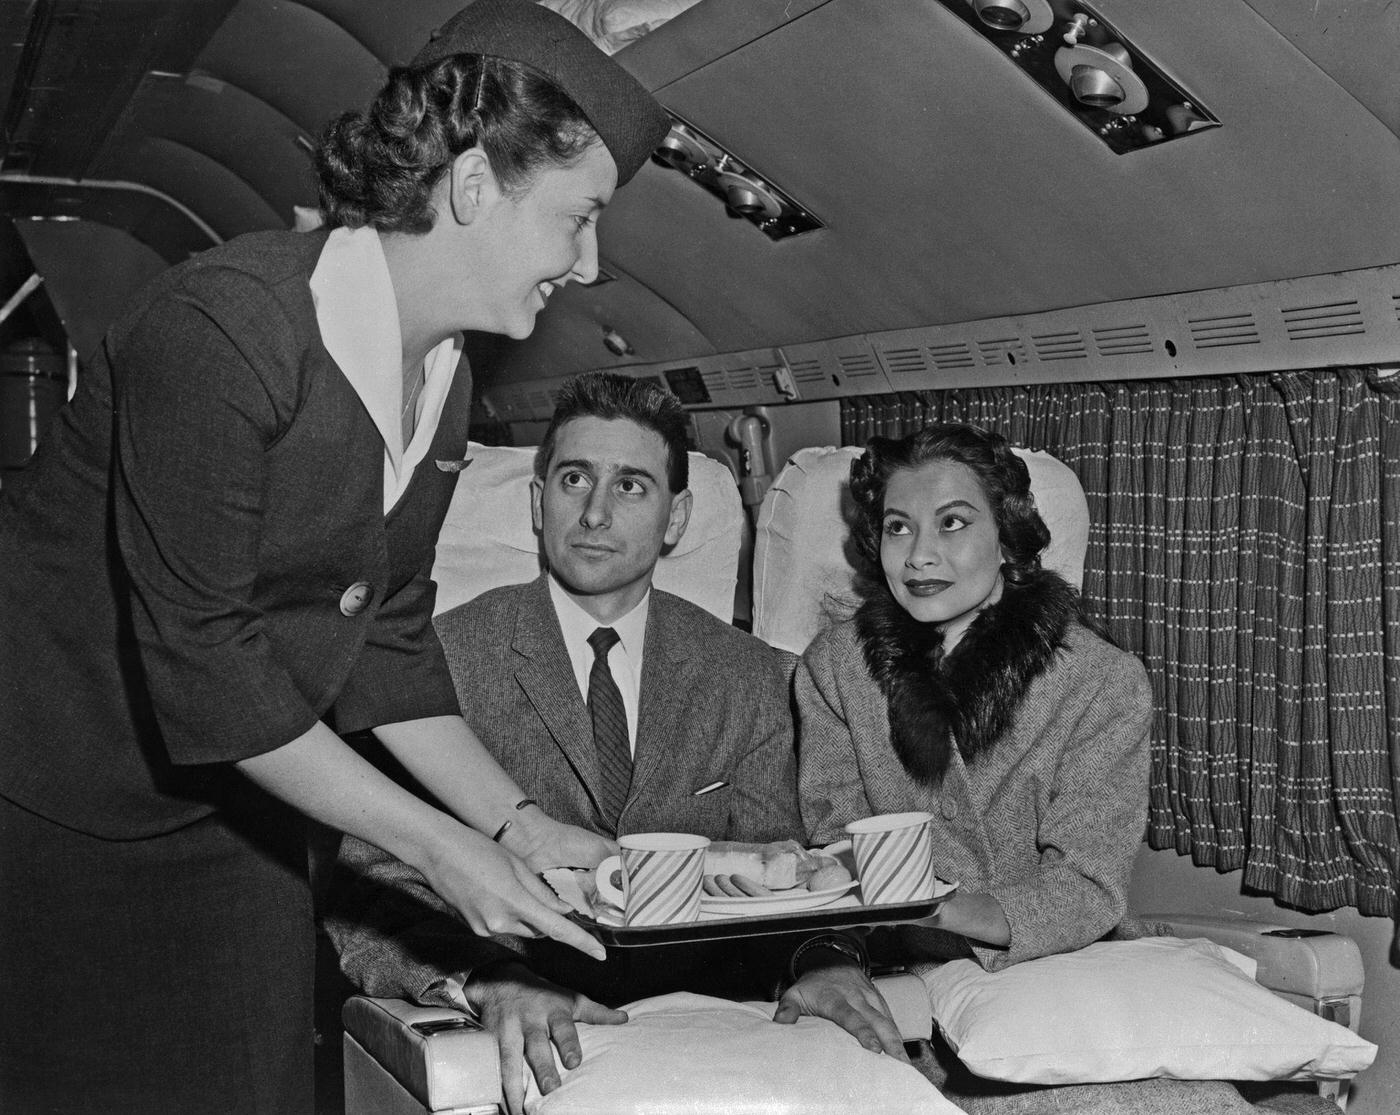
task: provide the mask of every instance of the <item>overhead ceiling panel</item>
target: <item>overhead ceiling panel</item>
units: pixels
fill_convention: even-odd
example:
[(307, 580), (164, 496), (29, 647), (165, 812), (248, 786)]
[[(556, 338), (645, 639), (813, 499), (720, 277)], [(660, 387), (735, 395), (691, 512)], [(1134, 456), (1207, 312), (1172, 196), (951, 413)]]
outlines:
[(306, 5), (275, 0), (241, 0), (195, 62), (199, 70), (262, 99), (312, 137), (320, 134), (326, 123), (337, 114), (366, 103), (382, 83), (385, 68), (373, 51), (338, 23)]
[(24, 30), (15, 68), (0, 79), (9, 97), (3, 123), (4, 150), (0, 152), (0, 164), (6, 172), (80, 178), (148, 71), (182, 71), (237, 0), (13, 0), (4, 0), (4, 28)]
[[(612, 259), (679, 309), (721, 350), (783, 344), (875, 328), (890, 329), (1384, 264), (1400, 258), (1400, 145), (1384, 125), (1241, 1), (1216, 0), (1183, 24), (1178, 7), (1127, 0), (1100, 5), (1140, 48), (1219, 113), (1225, 126), (1154, 149), (1115, 156), (989, 45), (933, 0), (834, 0), (667, 83), (658, 91), (665, 104), (796, 198), (828, 225), (825, 231), (773, 244), (744, 222), (734, 222), (677, 173), (649, 169), (613, 203), (604, 247)], [(718, 8), (703, 3), (689, 13), (693, 27)]]
[[(1222, 127), (1121, 156), (1113, 153), (939, 0), (704, 0), (617, 56), (679, 116), (705, 131), (827, 226), (774, 242), (676, 171), (650, 164), (617, 196), (601, 223), (601, 257), (618, 282), (560, 292), (527, 343), (500, 347), (499, 375), (559, 375), (583, 367), (771, 350), (840, 338), (1383, 265), (1400, 260), (1400, 89), (1392, 73), (1400, 6), (1385, 0), (1343, 0), (1321, 5), (1282, 0), (1217, 0), (1192, 6), (1149, 0), (1088, 0), (1140, 50), (1219, 115)], [(0, 204), (5, 212), (109, 218), (174, 261), (211, 239), (291, 223), (291, 206), (315, 202), (307, 146), (334, 113), (365, 104), (391, 62), (404, 61), (461, 0), (0, 0), (0, 60), (16, 77), (0, 84)], [(600, 345), (605, 324), (632, 343), (636, 354), (615, 357)], [(138, 188), (119, 206), (103, 190), (125, 180)]]
[(1400, 136), (1400, 80), (1395, 71), (1400, 53), (1400, 6), (1392, 0), (1328, 0), (1324, 2), (1300, 3), (1296, 0), (1248, 0), (1249, 4), (1304, 55), (1346, 89), (1396, 133)]
[[(293, 122), (264, 101), (237, 87), (202, 74), (185, 79), (174, 75), (149, 79), (103, 150), (91, 173), (97, 177), (119, 181), (138, 181), (173, 196), (179, 196), (224, 236), (259, 227), (290, 225), (294, 205), (315, 205), (316, 191), (308, 140)], [(187, 167), (192, 157), (215, 162), (222, 170), (200, 178), (191, 194)], [(262, 204), (233, 200), (223, 188), (253, 192)], [(175, 157), (175, 178), (167, 164)], [(183, 153), (172, 157), (172, 146)], [(244, 189), (231, 186), (235, 178)]]

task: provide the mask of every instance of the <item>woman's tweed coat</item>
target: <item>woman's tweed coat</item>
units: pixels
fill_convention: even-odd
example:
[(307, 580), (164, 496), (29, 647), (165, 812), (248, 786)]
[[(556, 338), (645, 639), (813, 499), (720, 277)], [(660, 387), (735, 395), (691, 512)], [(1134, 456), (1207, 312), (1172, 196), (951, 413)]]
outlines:
[[(838, 840), (847, 821), (877, 814), (924, 809), (933, 815), (935, 868), (941, 878), (959, 883), (964, 892), (993, 894), (1005, 911), (1012, 932), (1009, 948), (972, 946), (973, 955), (988, 969), (1080, 947), (1108, 934), (1124, 916), (1129, 876), (1145, 825), (1152, 694), (1141, 662), (1072, 622), (1051, 665), (1030, 684), (1010, 730), (968, 766), (954, 748), (948, 773), (938, 788), (918, 783), (907, 772), (891, 746), (886, 698), (868, 672), (853, 619), (823, 633), (805, 653), (795, 677), (799, 714), (799, 786), (804, 823), (814, 844)], [(964, 956), (966, 945), (934, 930), (900, 929), (901, 960), (947, 958), (952, 942)]]

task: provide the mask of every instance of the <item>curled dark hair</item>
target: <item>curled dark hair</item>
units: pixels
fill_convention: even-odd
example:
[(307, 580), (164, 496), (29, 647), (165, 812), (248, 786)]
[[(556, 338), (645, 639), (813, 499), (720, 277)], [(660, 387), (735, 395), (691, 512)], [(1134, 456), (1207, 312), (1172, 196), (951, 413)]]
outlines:
[(422, 68), (394, 68), (366, 113), (348, 112), (333, 120), (321, 138), (315, 157), (321, 205), (328, 228), (370, 226), (383, 231), (423, 233), (432, 228), (437, 216), (430, 201), (433, 188), (458, 154), (478, 144), (486, 153), (498, 182), (507, 193), (524, 191), (541, 167), (572, 164), (599, 137), (582, 111), (556, 83), (527, 65), (491, 56), (458, 54)]
[(899, 470), (916, 468), (933, 461), (950, 461), (966, 465), (977, 476), (996, 522), (1004, 559), (1003, 574), (1008, 584), (1020, 584), (1040, 569), (1040, 556), (1051, 537), (1031, 494), (1028, 468), (1003, 436), (966, 424), (939, 424), (928, 426), (901, 439), (871, 438), (863, 455), (851, 466), (850, 489), (857, 513), (851, 534), (857, 550), (873, 575), (880, 571), (880, 547), (885, 494), (891, 475)]
[(688, 487), (688, 440), (685, 413), (678, 399), (653, 381), (604, 372), (581, 374), (566, 382), (557, 395), (555, 412), (536, 452), (534, 467), (536, 476), (542, 480), (547, 473), (559, 428), (573, 418), (594, 417), (607, 420), (628, 419), (657, 433), (665, 444), (667, 456), (667, 482), (672, 495)]

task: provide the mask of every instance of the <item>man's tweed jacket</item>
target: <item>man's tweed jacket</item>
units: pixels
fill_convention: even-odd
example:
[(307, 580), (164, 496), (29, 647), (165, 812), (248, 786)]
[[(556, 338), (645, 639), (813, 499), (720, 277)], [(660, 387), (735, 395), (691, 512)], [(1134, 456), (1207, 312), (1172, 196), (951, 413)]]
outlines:
[[(797, 807), (788, 666), (780, 653), (677, 596), (652, 589), (646, 630), (634, 773), (619, 832), (688, 831), (718, 839), (762, 841), (802, 837)], [(590, 717), (573, 674), (545, 575), (533, 582), (499, 588), (441, 615), (435, 620), (465, 716), (498, 761), (551, 817), (602, 832), (596, 805), (597, 773)], [(444, 976), (505, 955), (502, 945), (477, 939), (446, 914), (416, 873), (360, 841), (345, 840), (329, 928), (347, 975), (370, 994), (434, 1001), (433, 985)], [(529, 948), (532, 966), (576, 989), (620, 1002), (682, 978), (671, 949), (662, 973), (655, 962), (614, 954), (608, 965), (596, 965), (575, 952), (532, 941)], [(726, 785), (698, 797), (694, 792), (718, 781)]]

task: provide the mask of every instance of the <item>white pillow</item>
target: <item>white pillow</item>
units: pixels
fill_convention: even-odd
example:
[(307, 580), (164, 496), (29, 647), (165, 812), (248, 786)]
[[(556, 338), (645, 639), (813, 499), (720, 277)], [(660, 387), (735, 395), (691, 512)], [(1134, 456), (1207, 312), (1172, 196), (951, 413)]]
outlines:
[(791, 1026), (771, 1022), (775, 1004), (738, 1003), (690, 993), (673, 993), (628, 1004), (629, 1022), (619, 1026), (579, 1025), (583, 1061), (575, 1071), (560, 1069), (562, 1087), (542, 1097), (531, 1078), (527, 1079), (526, 1115), (698, 1115), (705, 1112), (715, 1115), (845, 1115), (853, 1111), (897, 1112), (910, 1115), (957, 1115), (962, 1110), (946, 1099), (911, 1065), (868, 1051), (842, 1029), (827, 1020), (804, 1016)]
[(1004, 1081), (1058, 1085), (1150, 1078), (1246, 1080), (1307, 1080), (1351, 1076), (1372, 1064), (1378, 1048), (1343, 1026), (1318, 1017), (1272, 994), (1239, 969), (1250, 961), (1205, 939), (1156, 938), (1096, 943), (1076, 952), (1034, 959), (992, 973), (969, 960), (952, 961), (926, 974), (934, 1020), (964, 1064), (981, 1077)]

